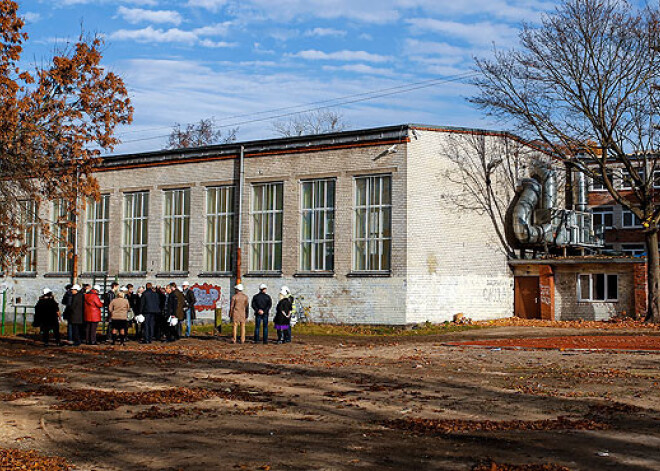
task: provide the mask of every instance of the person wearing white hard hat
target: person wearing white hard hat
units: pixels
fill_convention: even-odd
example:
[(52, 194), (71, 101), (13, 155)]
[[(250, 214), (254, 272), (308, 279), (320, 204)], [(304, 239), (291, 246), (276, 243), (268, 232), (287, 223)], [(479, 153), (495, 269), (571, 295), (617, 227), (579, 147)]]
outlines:
[(185, 313), (186, 329), (185, 336), (190, 337), (191, 333), (192, 321), (196, 318), (195, 314), (195, 310), (196, 298), (194, 292), (190, 287), (190, 283), (188, 281), (184, 281), (182, 285), (184, 298), (184, 307)]
[(235, 287), (235, 294), (231, 299), (229, 315), (233, 323), (233, 338), (232, 343), (236, 343), (237, 339), (237, 331), (239, 323), (241, 327), (241, 333), (240, 344), (244, 343), (245, 339), (245, 324), (247, 320), (249, 309), (249, 298), (243, 293), (244, 289), (243, 285), (239, 283)]
[(61, 342), (59, 330), (60, 312), (58, 304), (55, 300), (51, 289), (45, 288), (42, 295), (35, 306), (35, 311), (33, 325), (41, 329), (44, 346), (48, 346), (50, 331), (53, 331), (56, 344), (61, 346)]
[(291, 293), (287, 286), (283, 286), (280, 291), (279, 297), (280, 299), (276, 307), (276, 314), (274, 320), (275, 327), (277, 332), (278, 339), (277, 343), (279, 344), (291, 342), (291, 316), (293, 305), (293, 301)]
[(177, 314), (178, 300), (176, 292), (176, 285), (173, 283), (169, 283), (165, 288), (166, 297), (164, 307), (164, 316), (166, 324), (164, 328), (166, 333), (166, 340), (171, 343), (177, 339), (177, 327), (178, 322), (174, 323), (171, 319), (177, 319)]
[(259, 342), (261, 326), (263, 323), (263, 343), (268, 344), (268, 320), (269, 312), (272, 306), (272, 299), (266, 292), (268, 287), (264, 284), (259, 285), (259, 293), (253, 296), (251, 304), (255, 317), (255, 330), (253, 339), (255, 343)]
[(81, 343), (81, 339), (84, 334), (83, 330), (84, 318), (85, 295), (81, 291), (81, 286), (77, 284), (74, 284), (71, 289), (72, 296), (70, 308), (71, 308), (70, 317), (70, 321), (72, 325), (72, 340), (74, 346), (79, 346)]

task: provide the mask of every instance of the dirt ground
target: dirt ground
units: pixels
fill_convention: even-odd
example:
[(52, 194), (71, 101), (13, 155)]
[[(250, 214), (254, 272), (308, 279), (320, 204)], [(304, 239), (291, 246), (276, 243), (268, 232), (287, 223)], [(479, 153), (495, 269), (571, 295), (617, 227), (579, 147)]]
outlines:
[[(376, 338), (295, 336), (292, 345), (230, 344), (227, 338), (200, 338), (168, 344), (44, 348), (29, 338), (0, 338), (0, 450), (16, 449), (61, 457), (80, 470), (376, 470), (389, 469), (412, 470), (532, 469), (561, 470), (660, 470), (660, 351), (588, 350), (589, 343), (579, 343), (580, 349), (518, 349), (497, 340), (545, 337), (547, 343), (560, 336), (646, 336), (644, 346), (660, 346), (660, 332), (605, 332), (581, 329), (498, 327), (437, 336)], [(449, 344), (476, 340), (485, 342), (475, 346)], [(539, 466), (506, 468), (506, 464)]]

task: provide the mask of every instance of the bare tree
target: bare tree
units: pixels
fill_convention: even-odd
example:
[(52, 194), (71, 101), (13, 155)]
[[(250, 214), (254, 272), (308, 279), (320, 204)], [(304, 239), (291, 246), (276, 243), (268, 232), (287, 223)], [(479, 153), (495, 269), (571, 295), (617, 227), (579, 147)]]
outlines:
[[(659, 12), (656, 6), (639, 10), (622, 0), (564, 0), (553, 14), (545, 16), (539, 26), (524, 26), (520, 33), (520, 49), (503, 52), (495, 51), (494, 59), (476, 59), (476, 65), (481, 76), (475, 81), (480, 93), (470, 100), (491, 115), (511, 121), (521, 135), (529, 139), (539, 139), (571, 168), (576, 169), (603, 183), (615, 202), (628, 209), (642, 220), (648, 258), (648, 317), (660, 322), (660, 263), (658, 249), (660, 206), (653, 185), (653, 174), (658, 164), (658, 127), (657, 84), (660, 71), (657, 49)], [(614, 183), (622, 170), (632, 189), (624, 191)]]
[(283, 137), (289, 137), (307, 135), (311, 135), (334, 132), (339, 132), (347, 129), (348, 125), (340, 112), (327, 109), (322, 109), (292, 116), (290, 119), (282, 121), (274, 121), (271, 125), (277, 134)]
[(509, 258), (516, 258), (516, 251), (508, 244), (505, 232), (505, 217), (509, 203), (513, 200), (517, 183), (522, 178), (527, 176), (530, 166), (536, 161), (542, 159), (542, 154), (525, 143), (506, 133), (495, 133), (491, 135), (476, 131), (468, 134), (448, 134), (440, 152), (442, 156), (454, 163), (453, 167), (442, 175), (443, 179), (456, 184), (463, 190), (458, 193), (452, 191), (442, 196), (455, 207), (464, 211), (474, 211), (488, 216), (492, 224), (499, 246)]
[(225, 132), (218, 128), (213, 117), (206, 119), (201, 119), (198, 123), (190, 124), (183, 126), (179, 123), (176, 123), (169, 136), (167, 148), (172, 149), (195, 147), (217, 144), (225, 144), (235, 142), (237, 138), (238, 128), (233, 128)]

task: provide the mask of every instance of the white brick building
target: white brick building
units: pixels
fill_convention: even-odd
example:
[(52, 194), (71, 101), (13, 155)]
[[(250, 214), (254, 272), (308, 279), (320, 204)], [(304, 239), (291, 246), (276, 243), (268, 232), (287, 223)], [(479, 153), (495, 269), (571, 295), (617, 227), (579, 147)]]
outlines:
[[(440, 152), (449, 134), (484, 134), (489, 139), (511, 139), (508, 134), (451, 128), (403, 125), (330, 134), (106, 157), (97, 174), (103, 199), (91, 205), (78, 220), (79, 282), (91, 282), (94, 276), (106, 275), (111, 280), (138, 285), (188, 281), (219, 286), (226, 302), (236, 281), (236, 245), (240, 236), (242, 251), (241, 273), (249, 295), (255, 294), (260, 283), (268, 284), (272, 295), (285, 284), (311, 308), (312, 318), (318, 321), (399, 325), (425, 321), (444, 322), (460, 311), (474, 319), (505, 317), (513, 313), (513, 278), (504, 253), (497, 246), (488, 216), (459, 211), (442, 196), (462, 190), (442, 177), (454, 164)], [(5, 276), (12, 299), (33, 304), (40, 289), (47, 286), (60, 295), (71, 277), (72, 267), (65, 250), (44, 246), (36, 237), (30, 259)], [(244, 169), (240, 213), (238, 198), (242, 148)], [(57, 208), (43, 207), (38, 210), (46, 217)]]

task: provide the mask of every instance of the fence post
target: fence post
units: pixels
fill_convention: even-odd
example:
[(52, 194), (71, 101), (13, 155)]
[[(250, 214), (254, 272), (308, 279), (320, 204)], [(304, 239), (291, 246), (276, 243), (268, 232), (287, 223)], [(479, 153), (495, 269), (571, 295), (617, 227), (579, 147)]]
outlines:
[(23, 307), (23, 333), (24, 335), (27, 334), (27, 323), (26, 319), (27, 315), (27, 307)]
[(13, 330), (13, 334), (15, 337), (16, 333), (16, 329), (17, 319), (18, 309), (16, 305), (14, 305), (14, 313)]
[(1, 331), (1, 335), (5, 335), (5, 323), (6, 303), (6, 295), (7, 291), (5, 288), (2, 293), (3, 298), (2, 307), (2, 316)]

